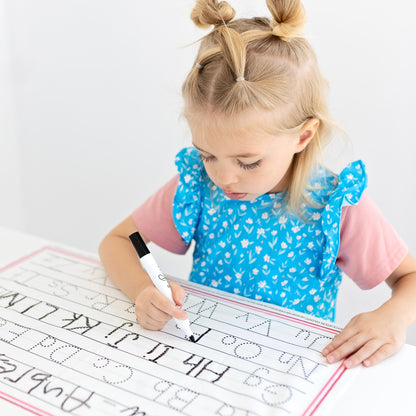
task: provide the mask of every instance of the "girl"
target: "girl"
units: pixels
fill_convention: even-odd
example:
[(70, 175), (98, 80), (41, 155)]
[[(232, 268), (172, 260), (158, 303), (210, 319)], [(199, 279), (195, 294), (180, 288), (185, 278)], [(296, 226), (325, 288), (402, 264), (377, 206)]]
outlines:
[[(363, 289), (369, 289), (384, 281), (392, 288), (392, 297), (375, 311), (357, 315), (323, 351), (328, 363), (349, 357), (344, 364), (350, 368), (362, 362), (365, 366), (374, 365), (399, 349), (404, 342), (406, 330), (416, 320), (416, 261), (408, 254), (406, 246), (370, 200), (365, 191), (367, 180), (364, 164), (360, 161), (354, 162), (337, 175), (324, 168), (320, 162), (321, 150), (331, 137), (334, 127), (328, 112), (326, 98), (326, 83), (319, 70), (314, 52), (308, 42), (300, 34), (305, 23), (304, 10), (299, 0), (266, 0), (273, 18), (234, 19), (235, 12), (226, 1), (198, 0), (191, 16), (197, 26), (214, 28), (202, 41), (195, 63), (183, 85), (184, 113), (192, 132), (193, 147), (183, 149), (176, 157), (178, 174), (107, 235), (100, 246), (100, 256), (109, 276), (134, 303), (138, 322), (146, 329), (161, 330), (170, 318), (185, 319), (187, 315), (157, 291), (140, 264), (127, 236), (138, 229), (146, 241), (152, 241), (175, 253), (185, 253), (193, 239), (195, 243), (191, 280), (226, 291), (290, 308), (334, 321), (337, 292), (343, 271)], [(185, 293), (180, 286), (172, 282), (173, 297), (177, 305), (182, 305)]]

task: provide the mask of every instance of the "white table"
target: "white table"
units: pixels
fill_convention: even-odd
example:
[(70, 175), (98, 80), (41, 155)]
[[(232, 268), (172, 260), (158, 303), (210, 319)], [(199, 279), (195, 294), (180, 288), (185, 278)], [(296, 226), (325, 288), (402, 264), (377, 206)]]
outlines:
[[(344, 416), (357, 415), (375, 415), (379, 416), (386, 415), (396, 415), (403, 416), (416, 414), (416, 403), (414, 399), (415, 395), (416, 347), (406, 344), (399, 353), (372, 368), (364, 368), (345, 391), (341, 382), (337, 385), (315, 414), (319, 416), (328, 415)], [(43, 239), (0, 227), (0, 267), (1, 267), (46, 245), (51, 245), (51, 242)], [(9, 404), (3, 400), (0, 400), (0, 414), (16, 415), (27, 414), (22, 410)], [(336, 407), (336, 414), (334, 410), (334, 403)]]

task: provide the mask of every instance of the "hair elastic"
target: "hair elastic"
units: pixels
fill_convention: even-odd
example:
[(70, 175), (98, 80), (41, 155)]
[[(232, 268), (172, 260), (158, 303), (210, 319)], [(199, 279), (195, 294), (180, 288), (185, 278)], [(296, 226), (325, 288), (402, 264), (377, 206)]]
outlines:
[(196, 62), (195, 67), (198, 69), (202, 69), (203, 67), (201, 64), (197, 63)]
[(235, 81), (238, 82), (245, 81), (245, 79), (242, 75), (242, 77), (237, 77)]

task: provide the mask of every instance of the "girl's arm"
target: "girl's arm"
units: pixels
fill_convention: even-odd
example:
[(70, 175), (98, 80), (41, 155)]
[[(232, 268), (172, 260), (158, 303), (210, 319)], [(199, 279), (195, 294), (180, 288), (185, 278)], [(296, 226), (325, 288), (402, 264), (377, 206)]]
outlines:
[(337, 335), (329, 345), (325, 347), (322, 353), (330, 364), (346, 357), (345, 366), (351, 368), (361, 363), (367, 367), (378, 363), (398, 351), (405, 342), (407, 328), (416, 321), (416, 260), (409, 253), (385, 282), (392, 288), (392, 297), (380, 307), (374, 311), (360, 314), (354, 317), (348, 324), (341, 333)]
[[(176, 307), (169, 299), (164, 296), (156, 289), (151, 280), (141, 265), (137, 255), (128, 237), (132, 233), (138, 231), (132, 217), (128, 217), (107, 234), (99, 246), (99, 255), (108, 275), (118, 288), (130, 298), (134, 302), (137, 319), (141, 326), (147, 329), (155, 330), (159, 330), (163, 328), (167, 321), (174, 317), (181, 320), (186, 319), (187, 315), (186, 312)], [(182, 305), (185, 294), (183, 288), (173, 282), (170, 282), (173, 298), (177, 305)], [(143, 234), (142, 236), (146, 243), (150, 241)]]

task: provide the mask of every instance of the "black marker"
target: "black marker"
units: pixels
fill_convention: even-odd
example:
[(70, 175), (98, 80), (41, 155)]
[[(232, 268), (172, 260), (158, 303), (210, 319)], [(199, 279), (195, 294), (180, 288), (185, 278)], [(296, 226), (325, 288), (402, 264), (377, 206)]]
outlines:
[[(164, 295), (174, 303), (170, 286), (164, 274), (163, 274), (142, 238), (139, 232), (136, 232), (128, 236), (135, 249), (140, 259), (142, 265), (150, 277), (156, 288)], [(189, 319), (181, 320), (174, 318), (178, 327), (182, 329), (191, 342), (196, 342), (195, 338), (189, 324)]]

